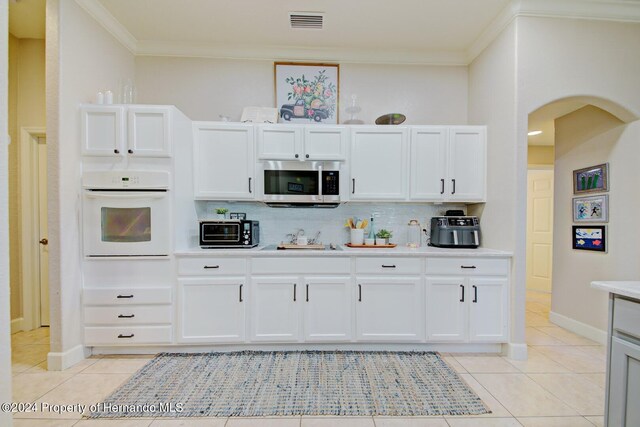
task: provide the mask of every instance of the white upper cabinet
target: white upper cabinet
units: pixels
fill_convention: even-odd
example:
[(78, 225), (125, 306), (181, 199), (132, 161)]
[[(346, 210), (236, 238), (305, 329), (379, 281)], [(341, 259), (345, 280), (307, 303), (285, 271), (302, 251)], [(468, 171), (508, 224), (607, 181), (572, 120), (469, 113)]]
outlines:
[(171, 157), (171, 141), (170, 116), (172, 107), (166, 106), (134, 106), (88, 105), (81, 107), (81, 120), (82, 154), (89, 156), (130, 156), (153, 157)]
[(348, 133), (345, 127), (339, 126), (311, 125), (307, 126), (297, 125), (279, 125), (261, 125), (257, 127), (258, 137), (258, 158), (262, 160), (344, 160), (346, 150)]
[(473, 202), (484, 201), (486, 196), (486, 128), (481, 126), (438, 127), (433, 126), (412, 127), (410, 144), (411, 158), (411, 178), (410, 199), (417, 201), (432, 201), (439, 202), (450, 201)]
[(241, 124), (234, 124), (194, 122), (194, 195), (196, 199), (207, 200), (254, 200), (256, 195), (255, 186), (254, 131), (253, 125)]
[(362, 127), (352, 128), (351, 133), (350, 171), (351, 175), (349, 196), (351, 200), (407, 200), (408, 162), (408, 129), (404, 127), (392, 126), (385, 127), (379, 126), (366, 126)]

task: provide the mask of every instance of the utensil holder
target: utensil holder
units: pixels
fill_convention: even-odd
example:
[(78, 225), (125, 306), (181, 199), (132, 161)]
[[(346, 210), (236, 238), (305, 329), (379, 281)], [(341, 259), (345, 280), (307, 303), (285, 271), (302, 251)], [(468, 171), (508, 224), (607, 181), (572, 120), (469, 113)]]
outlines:
[(350, 242), (353, 245), (362, 245), (364, 241), (364, 229), (351, 229)]

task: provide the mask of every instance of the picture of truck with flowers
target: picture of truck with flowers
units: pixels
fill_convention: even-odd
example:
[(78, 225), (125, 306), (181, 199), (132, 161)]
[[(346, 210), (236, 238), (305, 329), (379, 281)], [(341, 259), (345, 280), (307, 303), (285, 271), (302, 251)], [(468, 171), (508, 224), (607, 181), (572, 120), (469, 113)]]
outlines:
[[(336, 82), (337, 78), (331, 75), (334, 70), (327, 71), (327, 67), (315, 67), (317, 68), (301, 66), (297, 67), (287, 64), (290, 68), (280, 81), (283, 83), (281, 88), (277, 90), (279, 97), (279, 115), (283, 120), (288, 121), (295, 119), (305, 119), (319, 123), (326, 120), (336, 123), (337, 96), (338, 92)], [(308, 78), (310, 70), (313, 77)]]

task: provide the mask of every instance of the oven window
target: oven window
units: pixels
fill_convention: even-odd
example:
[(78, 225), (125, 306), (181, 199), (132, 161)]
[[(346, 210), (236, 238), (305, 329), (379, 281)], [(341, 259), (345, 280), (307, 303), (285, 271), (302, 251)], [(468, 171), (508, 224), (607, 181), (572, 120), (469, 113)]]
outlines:
[(237, 224), (208, 224), (204, 225), (203, 234), (203, 241), (208, 243), (219, 242), (240, 242), (240, 225), (236, 223)]
[(275, 195), (319, 195), (318, 178), (318, 171), (286, 171), (264, 170), (264, 194)]
[(147, 242), (151, 241), (151, 207), (129, 208), (121, 208), (101, 207), (101, 219), (102, 241), (107, 242), (131, 243), (140, 242)]

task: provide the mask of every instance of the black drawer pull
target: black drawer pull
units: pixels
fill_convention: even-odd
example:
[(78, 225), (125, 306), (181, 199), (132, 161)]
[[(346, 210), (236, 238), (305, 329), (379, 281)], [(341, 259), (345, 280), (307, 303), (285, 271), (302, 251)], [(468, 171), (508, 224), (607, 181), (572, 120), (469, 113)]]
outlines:
[(125, 315), (122, 314), (118, 315), (118, 318), (123, 319), (128, 319), (133, 318), (136, 316), (133, 314), (129, 315)]
[(243, 302), (243, 296), (242, 292), (243, 288), (243, 284), (240, 284), (239, 287), (239, 302)]
[(294, 283), (293, 288), (293, 301), (296, 302), (296, 298), (297, 284)]
[(306, 302), (309, 302), (309, 284), (306, 284)]
[(465, 265), (461, 266), (462, 269), (476, 269), (476, 266), (463, 266)]
[(459, 301), (462, 302), (464, 302), (465, 298), (465, 289), (464, 285), (461, 284), (460, 286), (461, 290), (461, 297)]
[(134, 295), (132, 294), (130, 295), (117, 295), (117, 299), (129, 299), (134, 297)]
[(118, 337), (120, 339), (129, 339), (134, 337), (134, 334), (127, 335), (119, 334)]
[(358, 284), (358, 288), (359, 292), (358, 301), (361, 302), (362, 300), (362, 289), (361, 284)]
[(206, 265), (205, 264), (204, 269), (219, 269), (220, 267), (219, 265), (215, 265), (211, 266)]
[(474, 293), (474, 298), (472, 302), (475, 303), (479, 302), (478, 301), (478, 293), (477, 286), (475, 285), (473, 285)]
[(382, 268), (396, 268), (396, 265), (384, 265), (383, 263)]

